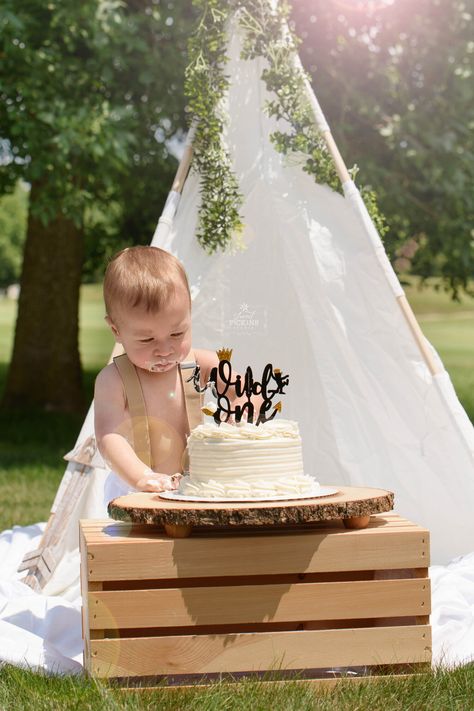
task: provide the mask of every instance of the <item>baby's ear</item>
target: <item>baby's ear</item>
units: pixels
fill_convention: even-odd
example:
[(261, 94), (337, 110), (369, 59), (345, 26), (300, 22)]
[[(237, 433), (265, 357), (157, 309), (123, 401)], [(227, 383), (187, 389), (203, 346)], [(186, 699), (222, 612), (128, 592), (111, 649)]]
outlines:
[(112, 332), (115, 338), (116, 342), (121, 342), (120, 340), (120, 336), (119, 332), (117, 328), (108, 315), (105, 315), (105, 320), (111, 329)]

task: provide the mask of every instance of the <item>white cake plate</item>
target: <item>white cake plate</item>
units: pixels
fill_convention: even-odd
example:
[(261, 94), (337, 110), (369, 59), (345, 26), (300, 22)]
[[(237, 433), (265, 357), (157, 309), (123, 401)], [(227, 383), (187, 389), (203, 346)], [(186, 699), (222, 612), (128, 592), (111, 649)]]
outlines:
[(182, 494), (175, 490), (173, 491), (159, 492), (159, 497), (166, 500), (192, 502), (217, 503), (231, 503), (269, 501), (294, 501), (304, 499), (311, 499), (331, 496), (338, 493), (338, 488), (326, 486), (321, 486), (311, 494), (289, 496), (285, 495), (261, 497), (230, 498), (220, 497), (212, 497), (194, 496)]

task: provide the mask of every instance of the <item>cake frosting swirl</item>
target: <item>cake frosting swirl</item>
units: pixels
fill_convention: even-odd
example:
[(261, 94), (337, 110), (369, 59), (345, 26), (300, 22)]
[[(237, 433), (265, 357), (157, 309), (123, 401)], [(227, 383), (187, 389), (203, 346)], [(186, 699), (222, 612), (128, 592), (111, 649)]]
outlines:
[(279, 419), (268, 421), (257, 426), (246, 422), (234, 424), (208, 422), (195, 427), (188, 438), (189, 474), (181, 480), (179, 490), (180, 494), (210, 498), (263, 498), (281, 496), (289, 498), (315, 495), (320, 487), (314, 478), (304, 474), (300, 433), (297, 422)]

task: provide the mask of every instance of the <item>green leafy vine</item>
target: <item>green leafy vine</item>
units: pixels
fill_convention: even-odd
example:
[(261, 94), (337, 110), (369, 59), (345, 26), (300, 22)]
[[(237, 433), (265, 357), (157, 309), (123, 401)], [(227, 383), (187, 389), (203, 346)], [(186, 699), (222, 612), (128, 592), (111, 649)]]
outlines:
[(222, 136), (226, 118), (222, 109), (222, 102), (229, 84), (228, 78), (225, 74), (227, 36), (226, 26), (230, 11), (229, 5), (223, 0), (194, 0), (194, 5), (203, 11), (198, 27), (189, 42), (189, 62), (185, 76), (185, 92), (189, 101), (189, 111), (196, 130), (193, 142), (193, 167), (197, 169), (201, 179), (201, 203), (197, 235), (198, 242), (209, 254), (220, 248), (224, 250), (232, 240), (232, 235), (242, 229), (240, 210), (243, 201), (231, 164), (230, 156), (224, 145)]
[[(289, 127), (287, 131), (277, 130), (270, 135), (275, 149), (283, 155), (294, 154), (303, 156), (303, 170), (312, 176), (317, 183), (326, 184), (341, 193), (341, 185), (332, 159), (323, 136), (316, 125), (305, 84), (305, 75), (295, 67), (294, 58), (300, 40), (288, 28), (289, 6), (281, 1), (274, 6), (267, 0), (193, 0), (204, 11), (201, 23), (190, 44), (191, 61), (187, 73), (187, 89), (193, 119), (199, 121), (198, 132), (194, 143), (197, 166), (201, 176), (202, 202), (198, 240), (211, 252), (228, 244), (234, 231), (242, 228), (239, 212), (242, 201), (228, 155), (222, 144), (222, 129), (226, 120), (219, 106), (229, 82), (223, 70), (227, 61), (225, 28), (231, 14), (237, 12), (239, 24), (245, 34), (241, 58), (250, 60), (260, 57), (267, 61), (262, 74), (262, 79), (273, 98), (266, 103), (266, 111), (270, 117), (284, 120)], [(379, 210), (375, 193), (368, 185), (360, 189), (363, 199), (381, 237), (389, 230), (385, 219)], [(355, 178), (357, 166), (348, 171)]]

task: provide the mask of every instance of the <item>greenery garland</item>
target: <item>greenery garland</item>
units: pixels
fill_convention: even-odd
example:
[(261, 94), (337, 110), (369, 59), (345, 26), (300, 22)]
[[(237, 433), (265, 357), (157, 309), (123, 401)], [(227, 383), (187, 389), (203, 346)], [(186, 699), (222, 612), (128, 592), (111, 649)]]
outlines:
[[(244, 32), (242, 59), (263, 58), (267, 63), (261, 75), (267, 89), (275, 98), (267, 102), (266, 109), (269, 116), (286, 121), (290, 128), (287, 132), (276, 130), (270, 137), (276, 150), (284, 155), (295, 154), (304, 156), (303, 170), (314, 177), (317, 183), (326, 184), (341, 193), (341, 185), (334, 164), (323, 137), (316, 125), (306, 91), (304, 75), (295, 68), (294, 56), (300, 42), (288, 27), (289, 6), (283, 2), (276, 3), (273, 8), (269, 0), (194, 0), (194, 4), (204, 11), (197, 31), (190, 42), (190, 62), (186, 76), (186, 88), (193, 120), (199, 122), (194, 145), (196, 165), (201, 176), (201, 205), (198, 238), (207, 251), (212, 252), (220, 246), (223, 250), (232, 239), (232, 233), (243, 228), (239, 213), (242, 200), (228, 154), (222, 145), (222, 129), (226, 119), (222, 114), (220, 106), (229, 82), (223, 71), (226, 63), (226, 25), (231, 15), (237, 12), (239, 24)], [(385, 219), (378, 209), (375, 192), (368, 187), (362, 187), (361, 194), (381, 237), (388, 231)], [(348, 171), (354, 180), (357, 173), (357, 165)]]
[(227, 40), (226, 27), (231, 9), (226, 0), (193, 0), (195, 6), (201, 9), (202, 15), (197, 28), (189, 42), (189, 62), (185, 75), (185, 92), (189, 100), (189, 106), (192, 122), (196, 129), (193, 145), (193, 166), (199, 173), (201, 180), (201, 203), (197, 235), (198, 241), (207, 252), (211, 253), (220, 248), (224, 250), (231, 240), (234, 232), (239, 232), (243, 227), (239, 213), (243, 200), (239, 190), (236, 178), (232, 170), (230, 157), (223, 143), (222, 137), (225, 121), (222, 104), (229, 82), (224, 70), (227, 61), (226, 50)]

